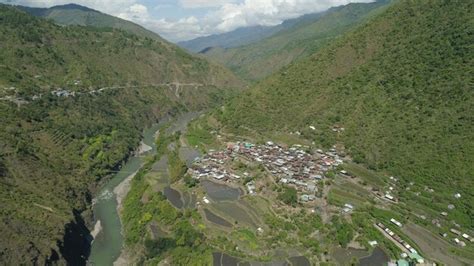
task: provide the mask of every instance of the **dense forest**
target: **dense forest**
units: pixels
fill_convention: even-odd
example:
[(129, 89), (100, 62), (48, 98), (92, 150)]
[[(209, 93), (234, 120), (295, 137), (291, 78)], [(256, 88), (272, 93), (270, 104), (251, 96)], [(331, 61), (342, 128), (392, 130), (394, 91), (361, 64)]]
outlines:
[[(464, 226), (472, 229), (474, 214), (472, 208), (473, 196), (474, 148), (473, 127), (474, 123), (473, 54), (474, 4), (469, 1), (440, 1), (399, 1), (390, 6), (387, 11), (373, 18), (353, 32), (339, 39), (308, 58), (295, 63), (264, 81), (231, 102), (215, 113), (230, 131), (251, 135), (256, 131), (268, 135), (277, 132), (297, 132), (323, 147), (329, 147), (336, 143), (344, 144), (355, 162), (366, 164), (369, 168), (399, 177), (405, 185), (412, 183), (422, 188), (434, 188), (438, 202), (422, 202), (438, 213), (451, 202), (455, 193), (460, 193), (464, 196), (451, 215)], [(342, 132), (337, 133), (332, 130), (344, 127)]]
[[(110, 28), (97, 28), (74, 26), (59, 26), (50, 21), (29, 15), (12, 7), (0, 5), (0, 183), (0, 225), (1, 238), (0, 245), (0, 262), (23, 264), (43, 264), (56, 260), (67, 261), (87, 258), (87, 230), (85, 226), (90, 214), (89, 207), (96, 187), (109, 177), (138, 145), (143, 128), (166, 115), (188, 110), (207, 108), (241, 87), (240, 81), (227, 71), (204, 60), (192, 56), (172, 44), (134, 35), (124, 31)], [(173, 83), (196, 84), (185, 87)]]

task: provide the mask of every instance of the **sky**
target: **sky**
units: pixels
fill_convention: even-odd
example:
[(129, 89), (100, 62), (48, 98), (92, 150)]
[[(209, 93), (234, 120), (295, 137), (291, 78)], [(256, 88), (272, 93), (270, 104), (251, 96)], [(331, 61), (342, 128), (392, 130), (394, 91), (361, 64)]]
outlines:
[(320, 12), (334, 6), (344, 5), (353, 2), (370, 2), (374, 0), (0, 0), (1, 3), (6, 3), (38, 7), (49, 7), (63, 4), (74, 3), (98, 10), (105, 13), (135, 22), (159, 34), (165, 38), (174, 42), (192, 39), (203, 36), (227, 32), (242, 27), (261, 25), (270, 26), (279, 24), (285, 20), (298, 17), (305, 14)]

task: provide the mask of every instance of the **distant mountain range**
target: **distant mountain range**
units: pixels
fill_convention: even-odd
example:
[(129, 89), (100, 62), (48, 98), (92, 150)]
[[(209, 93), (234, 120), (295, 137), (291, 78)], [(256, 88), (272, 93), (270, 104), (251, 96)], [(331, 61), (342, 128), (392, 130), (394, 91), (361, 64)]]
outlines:
[(253, 43), (275, 34), (286, 29), (288, 29), (296, 25), (310, 21), (319, 17), (323, 13), (319, 13), (315, 14), (310, 14), (294, 19), (287, 20), (280, 24), (275, 26), (259, 26), (243, 27), (226, 33), (218, 34), (202, 37), (187, 41), (179, 42), (178, 45), (192, 52), (196, 53), (201, 52), (212, 47), (229, 48), (237, 47)]
[(57, 23), (61, 25), (72, 25), (89, 26), (101, 28), (112, 28), (121, 29), (141, 37), (148, 37), (157, 40), (164, 41), (159, 35), (132, 22), (109, 15), (90, 8), (75, 4), (68, 4), (66, 5), (60, 5), (49, 8), (37, 8), (22, 6), (18, 6), (16, 7), (32, 15), (54, 20)]
[[(279, 26), (272, 28), (273, 32), (245, 45), (236, 45), (231, 47), (214, 42), (210, 37), (199, 40), (199, 49), (206, 46), (208, 47), (199, 52), (214, 61), (225, 65), (241, 77), (250, 81), (257, 81), (284, 67), (297, 59), (310, 55), (334, 39), (351, 30), (381, 11), (390, 1), (383, 0), (372, 3), (356, 3), (332, 8), (322, 13), (308, 15), (286, 22)], [(232, 39), (233, 32), (224, 35), (214, 36), (215, 40), (219, 37)], [(191, 40), (191, 44), (196, 43)]]

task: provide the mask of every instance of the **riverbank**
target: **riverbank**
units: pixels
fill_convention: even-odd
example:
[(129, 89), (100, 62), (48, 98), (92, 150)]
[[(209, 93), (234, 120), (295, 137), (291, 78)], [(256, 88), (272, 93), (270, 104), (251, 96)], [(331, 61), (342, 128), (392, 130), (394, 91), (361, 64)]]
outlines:
[(121, 217), (120, 214), (122, 207), (123, 200), (124, 200), (131, 188), (131, 183), (133, 179), (138, 172), (139, 171), (136, 171), (127, 177), (120, 183), (115, 187), (113, 191), (116, 196), (117, 206), (117, 211), (119, 215), (119, 219)]
[(155, 134), (164, 122), (154, 124), (151, 128), (144, 129), (143, 139), (137, 148), (128, 159), (121, 169), (104, 185), (96, 198), (94, 198), (93, 210), (95, 220), (100, 222), (102, 230), (98, 230), (91, 247), (91, 251), (88, 261), (89, 265), (112, 265), (121, 256), (123, 248), (123, 235), (121, 222), (119, 214), (123, 206), (123, 202), (131, 187), (131, 182), (142, 166), (144, 162), (144, 155), (151, 154), (156, 150), (154, 146)]

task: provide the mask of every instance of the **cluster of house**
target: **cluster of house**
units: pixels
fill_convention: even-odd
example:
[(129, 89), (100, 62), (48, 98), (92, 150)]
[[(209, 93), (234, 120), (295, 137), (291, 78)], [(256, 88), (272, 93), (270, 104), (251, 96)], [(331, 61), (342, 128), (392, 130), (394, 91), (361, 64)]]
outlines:
[[(232, 179), (240, 179), (241, 176), (232, 173), (226, 169), (225, 164), (228, 161), (232, 158), (231, 154), (225, 151), (216, 151), (210, 150), (210, 152), (206, 155), (201, 158), (197, 158), (192, 166), (191, 166), (189, 171), (193, 178), (197, 179), (206, 178), (213, 178), (219, 180), (226, 181)], [(248, 176), (248, 173), (245, 174)]]
[(56, 89), (58, 90), (51, 91), (51, 94), (57, 97), (69, 97), (71, 96), (73, 97), (77, 94), (75, 93), (80, 94), (74, 91), (70, 91), (63, 89)]
[[(396, 234), (382, 223), (380, 222), (376, 224), (379, 228), (386, 232), (392, 239), (405, 248), (407, 252), (402, 253), (402, 259), (397, 262), (397, 265), (405, 265), (405, 261), (408, 266), (408, 262), (404, 259), (409, 258), (417, 262), (418, 263), (424, 263), (424, 258), (419, 255), (419, 254), (412, 246), (402, 239)], [(394, 219), (393, 218), (389, 221), (394, 224), (400, 227), (402, 226), (402, 224)]]
[[(450, 231), (454, 234), (460, 237), (458, 238), (459, 237), (454, 238), (454, 242), (458, 245), (462, 247), (465, 247), (466, 245), (467, 244), (463, 241), (459, 239), (461, 237), (470, 242), (474, 242), (474, 237), (472, 237), (465, 233), (460, 232), (460, 231), (453, 228), (451, 228)], [(445, 237), (448, 235), (446, 234), (447, 235), (442, 235)]]
[[(304, 202), (315, 200), (314, 192), (317, 192), (316, 182), (324, 178), (326, 172), (343, 163), (342, 157), (341, 159), (334, 148), (327, 152), (318, 149), (314, 155), (312, 155), (305, 151), (303, 146), (299, 145), (294, 145), (288, 149), (269, 141), (262, 145), (257, 145), (246, 142), (228, 143), (226, 151), (211, 151), (205, 156), (197, 161), (191, 168), (191, 175), (197, 179), (204, 177), (208, 177), (220, 180), (238, 179), (242, 178), (224, 167), (227, 160), (238, 157), (251, 162), (256, 162), (263, 165), (268, 172), (278, 179), (281, 184), (293, 185), (299, 190), (308, 192), (300, 196), (300, 200)], [(249, 192), (255, 192), (255, 185), (252, 183), (247, 183)], [(248, 177), (248, 172), (243, 174)]]

